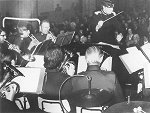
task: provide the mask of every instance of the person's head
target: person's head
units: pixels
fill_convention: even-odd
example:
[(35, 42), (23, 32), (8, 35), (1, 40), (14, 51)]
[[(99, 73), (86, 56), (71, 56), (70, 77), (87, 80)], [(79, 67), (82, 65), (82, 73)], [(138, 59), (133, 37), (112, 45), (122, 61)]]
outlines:
[(25, 23), (20, 23), (18, 26), (18, 31), (21, 37), (23, 38), (27, 38), (29, 36), (30, 32), (29, 28), (28, 30), (27, 28), (27, 24)]
[(131, 28), (130, 28), (127, 30), (128, 34), (133, 34), (133, 32)]
[(86, 50), (85, 57), (87, 64), (88, 65), (100, 65), (100, 64), (102, 60), (103, 53), (101, 49), (100, 48), (96, 46), (91, 46), (93, 47), (90, 47)]
[(138, 44), (140, 40), (140, 36), (138, 34), (134, 34), (133, 39), (135, 44)]
[(43, 20), (40, 25), (40, 32), (44, 34), (48, 34), (50, 27), (50, 22), (47, 20)]
[(0, 29), (0, 43), (3, 43), (6, 38), (6, 32), (2, 29)]
[(48, 47), (44, 55), (44, 67), (47, 69), (57, 69), (61, 64), (64, 59), (65, 54), (61, 47), (55, 44), (52, 44), (52, 45)]
[(112, 0), (102, 0), (101, 4), (102, 6), (102, 10), (103, 8), (104, 13), (109, 14), (111, 14), (113, 12), (114, 4)]

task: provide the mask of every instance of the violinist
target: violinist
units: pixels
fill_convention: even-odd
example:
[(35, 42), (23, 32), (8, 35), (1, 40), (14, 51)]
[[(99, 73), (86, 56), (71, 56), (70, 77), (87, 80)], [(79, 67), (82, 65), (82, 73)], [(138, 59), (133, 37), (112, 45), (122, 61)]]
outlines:
[(40, 27), (40, 32), (36, 34), (35, 35), (35, 36), (39, 42), (42, 42), (46, 40), (50, 40), (55, 43), (57, 37), (53, 35), (53, 34), (50, 30), (49, 32), (50, 28), (50, 22), (48, 20), (45, 20), (41, 21), (41, 23), (39, 27)]
[[(117, 16), (115, 12), (113, 11), (114, 5), (113, 1), (109, 0), (101, 0), (101, 5), (99, 10), (95, 12), (94, 13), (91, 19), (90, 25), (92, 32), (92, 40), (90, 40), (94, 43), (102, 42), (115, 45), (118, 45), (118, 41), (121, 41), (117, 39), (115, 33), (117, 31), (121, 37), (122, 40), (123, 36), (121, 33), (123, 32), (123, 28), (122, 28), (120, 23), (117, 20)], [(109, 19), (110, 18), (112, 19)]]

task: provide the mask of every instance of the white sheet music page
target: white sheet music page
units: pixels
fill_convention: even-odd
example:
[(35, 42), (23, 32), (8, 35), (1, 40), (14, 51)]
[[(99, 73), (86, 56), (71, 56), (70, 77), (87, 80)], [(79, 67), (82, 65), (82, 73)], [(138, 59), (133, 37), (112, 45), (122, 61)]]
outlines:
[(145, 57), (141, 51), (140, 51), (135, 47), (130, 47), (132, 48), (127, 48), (127, 50), (129, 53), (128, 54), (120, 55), (119, 57), (128, 71), (129, 73), (130, 74), (139, 70), (143, 68), (144, 68), (145, 63), (148, 63), (148, 61)]
[[(79, 73), (83, 71), (86, 71), (87, 67), (87, 62), (86, 64), (85, 56), (79, 56), (78, 60), (78, 64), (77, 73)], [(102, 71), (103, 70), (110, 71), (112, 70), (112, 57), (108, 57), (108, 59), (107, 57), (101, 66)]]
[(20, 86), (20, 92), (29, 93), (34, 93), (38, 94), (42, 92), (43, 83), (45, 74), (45, 68), (31, 68), (21, 67), (16, 68), (26, 77), (19, 76), (13, 79), (13, 81), (17, 82)]
[(150, 63), (146, 64), (145, 63), (144, 70), (144, 76), (145, 88), (150, 88)]
[(44, 56), (42, 55), (34, 55), (35, 59), (35, 61), (29, 62), (27, 63), (26, 67), (35, 67), (44, 68)]
[(147, 43), (142, 46), (141, 47), (142, 50), (148, 58), (150, 61), (150, 43)]

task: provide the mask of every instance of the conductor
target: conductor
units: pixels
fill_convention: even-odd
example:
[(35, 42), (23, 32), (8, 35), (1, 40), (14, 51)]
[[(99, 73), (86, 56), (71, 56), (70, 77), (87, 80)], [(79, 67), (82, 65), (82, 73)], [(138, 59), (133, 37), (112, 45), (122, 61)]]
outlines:
[[(100, 10), (99, 10), (95, 12), (94, 13), (91, 19), (90, 25), (92, 32), (92, 42), (95, 43), (103, 42), (106, 43), (116, 45), (120, 42), (123, 37), (122, 33), (123, 31), (123, 27), (122, 29), (121, 25), (117, 19), (118, 18), (116, 18), (119, 13), (117, 15), (113, 10), (114, 6), (114, 2), (110, 0), (101, 0), (100, 6)], [(117, 35), (116, 37), (116, 33), (117, 31)]]

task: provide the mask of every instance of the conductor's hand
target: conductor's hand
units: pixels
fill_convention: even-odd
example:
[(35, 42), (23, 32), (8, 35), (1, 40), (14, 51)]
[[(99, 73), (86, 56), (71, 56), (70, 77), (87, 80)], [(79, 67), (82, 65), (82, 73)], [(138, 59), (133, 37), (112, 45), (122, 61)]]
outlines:
[(98, 32), (98, 31), (103, 25), (104, 21), (99, 21), (96, 27), (96, 32)]

